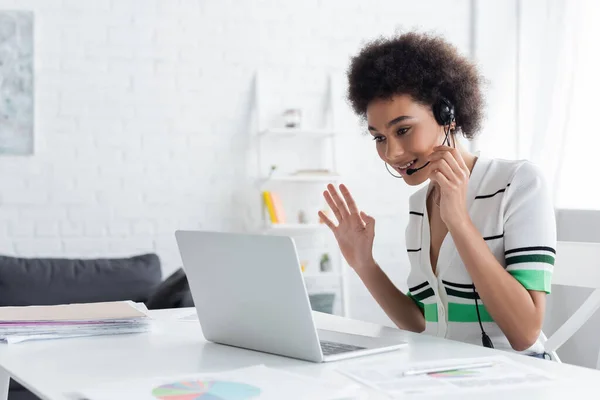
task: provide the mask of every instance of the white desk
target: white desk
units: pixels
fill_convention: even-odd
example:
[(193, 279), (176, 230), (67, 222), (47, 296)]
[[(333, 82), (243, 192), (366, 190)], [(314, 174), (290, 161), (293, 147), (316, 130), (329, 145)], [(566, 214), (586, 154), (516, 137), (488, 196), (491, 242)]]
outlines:
[[(365, 361), (366, 357), (325, 364), (318, 364), (210, 343), (204, 340), (197, 322), (177, 321), (175, 316), (182, 313), (180, 309), (151, 312), (157, 319), (154, 331), (144, 334), (126, 335), (33, 342), (14, 345), (0, 345), (0, 400), (6, 400), (9, 375), (45, 400), (68, 400), (64, 393), (75, 388), (112, 380), (217, 371), (261, 364), (319, 378), (342, 380), (349, 379), (334, 372), (337, 365)], [(461, 357), (474, 357), (508, 353), (412, 333), (368, 323), (351, 320), (326, 314), (314, 313), (319, 328), (362, 334), (402, 337), (410, 343), (408, 347), (399, 351), (367, 357), (372, 360), (396, 359), (399, 363)], [(583, 368), (517, 355), (509, 355), (520, 361), (555, 374), (561, 379), (553, 386), (516, 391), (497, 391), (485, 395), (485, 400), (502, 399), (558, 399), (573, 398), (577, 393), (597, 398), (600, 385), (600, 371)], [(481, 400), (481, 393), (460, 398)], [(376, 393), (371, 393), (369, 399), (385, 398)]]

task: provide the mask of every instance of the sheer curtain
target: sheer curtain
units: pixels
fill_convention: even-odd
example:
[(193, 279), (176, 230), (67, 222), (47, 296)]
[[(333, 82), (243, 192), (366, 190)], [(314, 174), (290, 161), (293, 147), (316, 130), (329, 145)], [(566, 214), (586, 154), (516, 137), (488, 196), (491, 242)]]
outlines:
[[(600, 113), (600, 108), (594, 104), (600, 90), (600, 46), (596, 45), (600, 34), (600, 3), (596, 0), (547, 0), (540, 4), (538, 0), (521, 0), (521, 17), (519, 77), (518, 83), (519, 123), (517, 149), (520, 158), (528, 158), (542, 167), (553, 190), (555, 208), (600, 209), (600, 192), (595, 184), (595, 172), (600, 155), (600, 140), (596, 120)], [(543, 331), (550, 335), (576, 311), (591, 292), (587, 289), (555, 285), (548, 300)], [(559, 354), (564, 362), (595, 368), (598, 347), (599, 315), (596, 315), (560, 349)], [(583, 229), (598, 229), (592, 226)]]
[(585, 0), (580, 2), (574, 1), (568, 3), (580, 3), (581, 8), (577, 14), (576, 22), (579, 28), (579, 32), (577, 36), (577, 54), (571, 75), (573, 79), (572, 91), (565, 128), (565, 135), (562, 160), (559, 164), (557, 189), (555, 198), (557, 207), (564, 208), (591, 209), (600, 209), (600, 191), (596, 184), (598, 165), (600, 158), (600, 136), (598, 119), (600, 115), (600, 107), (597, 102), (600, 94), (600, 47), (597, 42), (600, 37), (600, 2), (593, 0)]
[(582, 95), (578, 89), (580, 75), (585, 62), (585, 53), (590, 51), (582, 38), (592, 37), (581, 22), (589, 7), (595, 7), (594, 1), (548, 0), (522, 0), (518, 2), (517, 44), (517, 132), (515, 145), (517, 158), (526, 158), (541, 166), (552, 189), (556, 205), (564, 203), (565, 181), (565, 171), (569, 169), (572, 159), (566, 150), (572, 143), (584, 139), (575, 132), (577, 98)]
[[(491, 24), (495, 35), (489, 35), (480, 27), (475, 38), (478, 43), (474, 56), (482, 68), (482, 73), (489, 81), (487, 87), (487, 118), (481, 138), (471, 143), (471, 150), (481, 150), (486, 156), (513, 159), (529, 159), (541, 167), (553, 192), (555, 205), (584, 207), (580, 202), (581, 190), (587, 186), (581, 182), (592, 177), (575, 166), (581, 155), (581, 142), (591, 144), (595, 139), (590, 139), (593, 111), (584, 118), (582, 108), (589, 103), (590, 93), (594, 93), (593, 70), (598, 70), (597, 59), (595, 64), (589, 59), (599, 52), (592, 39), (600, 36), (593, 19), (600, 20), (598, 13), (599, 2), (592, 0), (515, 0), (513, 16), (503, 14), (504, 19), (497, 22), (488, 3), (481, 1), (487, 11), (476, 25)], [(586, 120), (586, 130), (581, 126)]]

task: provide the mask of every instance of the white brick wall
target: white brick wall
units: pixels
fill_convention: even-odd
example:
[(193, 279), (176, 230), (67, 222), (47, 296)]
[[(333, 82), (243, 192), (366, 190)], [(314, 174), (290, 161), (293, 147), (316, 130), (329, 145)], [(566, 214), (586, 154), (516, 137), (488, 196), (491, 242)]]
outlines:
[[(148, 251), (159, 252), (166, 275), (181, 265), (172, 232), (177, 228), (242, 229), (249, 210), (237, 206), (247, 201), (237, 196), (244, 181), (244, 167), (248, 157), (247, 139), (252, 77), (257, 68), (322, 70), (329, 68), (344, 71), (349, 58), (365, 40), (403, 28), (435, 29), (467, 52), (469, 1), (381, 1), (347, 0), (343, 1), (119, 0), (0, 0), (1, 9), (29, 9), (35, 11), (36, 146), (33, 157), (0, 157), (0, 253), (28, 256), (54, 256), (83, 257), (128, 255)], [(402, 288), (408, 267), (403, 244), (409, 188), (387, 175), (371, 144), (347, 110), (339, 117), (346, 135), (339, 151), (341, 170), (363, 208), (377, 218), (376, 257)], [(356, 278), (352, 281), (354, 317), (376, 320), (386, 320)], [(302, 82), (291, 81), (286, 91), (301, 88)]]

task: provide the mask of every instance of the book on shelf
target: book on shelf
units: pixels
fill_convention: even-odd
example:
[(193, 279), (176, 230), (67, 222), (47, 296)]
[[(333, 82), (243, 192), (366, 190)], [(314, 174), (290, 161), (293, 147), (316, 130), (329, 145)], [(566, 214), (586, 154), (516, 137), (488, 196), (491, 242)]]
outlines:
[(282, 202), (278, 194), (271, 191), (263, 191), (263, 196), (264, 202), (271, 224), (286, 224), (286, 216), (284, 211)]
[(273, 205), (278, 222), (279, 223), (283, 224), (287, 223), (287, 221), (282, 202), (280, 197), (278, 193), (274, 192), (270, 192)]

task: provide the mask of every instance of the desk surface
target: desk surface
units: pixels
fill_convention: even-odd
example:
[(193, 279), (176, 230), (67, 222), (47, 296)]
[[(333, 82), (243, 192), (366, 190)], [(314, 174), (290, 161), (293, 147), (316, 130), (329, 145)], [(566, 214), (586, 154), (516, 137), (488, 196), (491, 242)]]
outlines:
[[(0, 400), (5, 400), (7, 376), (11, 376), (45, 400), (68, 400), (64, 393), (75, 388), (120, 379), (219, 371), (260, 364), (323, 379), (329, 379), (341, 382), (349, 379), (335, 372), (336, 367), (366, 360), (385, 360), (394, 359), (400, 362), (438, 360), (447, 358), (488, 356), (502, 354), (554, 374), (560, 378), (554, 385), (542, 388), (538, 387), (514, 392), (504, 390), (486, 394), (486, 400), (513, 398), (542, 399), (563, 399), (567, 396), (571, 397), (577, 393), (596, 393), (600, 385), (600, 371), (547, 361), (428, 336), (401, 331), (396, 329), (315, 312), (315, 319), (319, 328), (359, 334), (393, 337), (400, 337), (409, 342), (409, 347), (394, 352), (324, 364), (318, 364), (205, 342), (197, 321), (178, 321), (182, 309), (150, 312), (156, 319), (152, 333), (33, 342), (14, 345), (0, 345)], [(461, 399), (481, 399), (481, 393), (470, 396), (461, 396)], [(374, 393), (370, 394), (369, 399), (386, 398)]]

